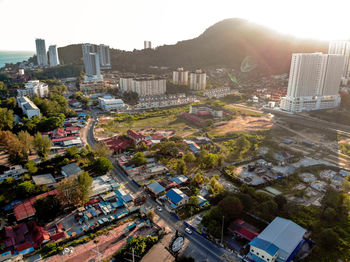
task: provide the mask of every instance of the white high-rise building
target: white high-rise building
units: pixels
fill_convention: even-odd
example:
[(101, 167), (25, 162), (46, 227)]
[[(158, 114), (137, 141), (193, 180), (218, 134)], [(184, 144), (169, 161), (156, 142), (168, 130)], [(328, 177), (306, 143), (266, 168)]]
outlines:
[(179, 68), (175, 71), (173, 71), (173, 83), (175, 84), (184, 85), (188, 85), (188, 71), (184, 71), (184, 69), (183, 68)]
[(50, 66), (55, 66), (59, 65), (59, 63), (57, 51), (56, 45), (50, 45), (49, 48), (49, 58)]
[(36, 46), (37, 62), (39, 66), (48, 66), (48, 59), (46, 49), (45, 40), (43, 39), (36, 39), (35, 42), (36, 42)]
[(100, 61), (101, 70), (102, 69), (111, 69), (110, 54), (109, 46), (108, 46), (101, 44), (98, 46), (98, 50)]
[(102, 77), (100, 69), (100, 63), (99, 54), (95, 52), (95, 48), (94, 45), (88, 44), (83, 44), (82, 47), (83, 57), (86, 76), (85, 79), (86, 82), (95, 81), (102, 81)]
[(288, 85), (287, 96), (282, 98), (280, 105), (281, 109), (292, 112), (300, 112), (306, 110), (314, 110), (332, 108), (339, 106), (340, 100), (339, 91), (342, 74), (343, 73), (344, 59), (344, 55), (334, 55), (318, 53), (297, 53), (292, 55), (292, 58)]
[(153, 78), (149, 77), (151, 78), (120, 78), (120, 88), (122, 92), (128, 92), (132, 91), (137, 93), (140, 96), (144, 96), (161, 95), (166, 93), (166, 79), (160, 78)]
[(49, 89), (47, 84), (39, 81), (40, 80), (31, 80), (26, 83), (24, 89), (18, 89), (17, 92), (18, 96), (29, 96), (32, 98), (35, 96), (37, 96), (41, 98), (46, 97), (48, 97), (49, 93)]
[(344, 64), (344, 70), (343, 77), (347, 78), (350, 77), (350, 41), (331, 41), (329, 44), (329, 48), (328, 52), (329, 54), (333, 54), (344, 55), (345, 59)]
[(196, 70), (196, 71), (190, 74), (190, 89), (193, 90), (204, 90), (206, 87), (206, 73), (202, 72), (202, 70)]
[(152, 48), (151, 41), (144, 41), (144, 49), (151, 49)]

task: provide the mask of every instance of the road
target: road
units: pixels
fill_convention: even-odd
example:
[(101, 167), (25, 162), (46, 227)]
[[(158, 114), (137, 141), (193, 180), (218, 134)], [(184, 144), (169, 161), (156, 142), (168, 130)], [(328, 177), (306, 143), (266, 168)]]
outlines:
[[(146, 204), (148, 206), (152, 206), (157, 214), (162, 220), (166, 222), (167, 226), (174, 231), (177, 230), (184, 235), (188, 239), (190, 243), (186, 250), (185, 254), (190, 255), (196, 259), (196, 261), (224, 261), (221, 257), (224, 253), (229, 254), (232, 258), (232, 254), (208, 240), (199, 235), (198, 233), (194, 232), (190, 235), (185, 232), (185, 228), (184, 224), (176, 219), (165, 210), (158, 211), (156, 207), (158, 204), (152, 199), (148, 196)], [(126, 176), (123, 172), (115, 163), (116, 162), (111, 159), (114, 167), (113, 172), (114, 177), (129, 190), (135, 195), (143, 194), (144, 190), (136, 185), (130, 178)], [(93, 131), (94, 126), (96, 122), (96, 115), (92, 112), (90, 113), (91, 117), (87, 125), (81, 132), (82, 139), (92, 147), (96, 142), (94, 138)], [(233, 258), (232, 261), (240, 261), (236, 258)]]

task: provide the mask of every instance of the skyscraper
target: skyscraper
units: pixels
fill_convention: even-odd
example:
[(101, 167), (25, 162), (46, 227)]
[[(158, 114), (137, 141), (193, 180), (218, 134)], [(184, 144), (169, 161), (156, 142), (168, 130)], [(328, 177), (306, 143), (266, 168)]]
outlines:
[(98, 46), (98, 50), (100, 61), (101, 70), (102, 69), (111, 69), (110, 57), (110, 53), (109, 46), (108, 46), (101, 44)]
[(35, 42), (36, 42), (36, 46), (37, 62), (39, 66), (48, 66), (48, 60), (46, 51), (45, 40), (43, 39), (36, 39)]
[(202, 72), (202, 70), (196, 70), (196, 71), (190, 74), (190, 89), (193, 90), (204, 90), (206, 87), (206, 73)]
[(151, 49), (152, 48), (151, 41), (144, 41), (144, 49)]
[(344, 55), (339, 55), (316, 53), (298, 53), (292, 55), (291, 65), (289, 79), (288, 88), (286, 97), (281, 98), (281, 109), (293, 112), (300, 112), (304, 110), (314, 110), (337, 107), (340, 102), (339, 90), (344, 64)]
[(49, 48), (49, 58), (50, 66), (55, 66), (59, 65), (59, 63), (58, 58), (56, 45), (50, 45)]
[(84, 63), (85, 70), (86, 76), (85, 81), (101, 81), (102, 79), (101, 73), (100, 70), (100, 61), (98, 53), (94, 53), (95, 49), (94, 45), (88, 44), (83, 44), (82, 47)]
[(183, 68), (179, 68), (175, 71), (173, 71), (173, 83), (176, 84), (183, 85), (187, 85), (188, 83), (188, 71), (184, 71), (184, 69)]
[(328, 53), (331, 54), (335, 54), (344, 55), (345, 59), (344, 66), (344, 70), (343, 77), (347, 77), (346, 78), (350, 77), (350, 41), (331, 41), (329, 44), (329, 48)]

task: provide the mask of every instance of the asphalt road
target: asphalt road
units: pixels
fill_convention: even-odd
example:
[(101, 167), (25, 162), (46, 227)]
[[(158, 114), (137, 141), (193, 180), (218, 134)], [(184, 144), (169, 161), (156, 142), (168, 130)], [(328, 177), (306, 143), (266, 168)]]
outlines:
[[(172, 216), (164, 209), (159, 212), (156, 208), (157, 204), (152, 198), (148, 197), (146, 202), (148, 206), (153, 206), (155, 211), (159, 217), (167, 223), (167, 226), (173, 230), (177, 230), (185, 236), (190, 242), (190, 243), (184, 251), (185, 255), (189, 255), (193, 257), (198, 261), (224, 261), (221, 257), (224, 253), (229, 253), (223, 249), (224, 248), (219, 247), (210, 241), (204, 238), (195, 232), (188, 234), (184, 231), (185, 227), (181, 220), (180, 222)], [(121, 182), (126, 187), (135, 195), (142, 193), (143, 189), (139, 187), (126, 176), (115, 163), (116, 162), (112, 161), (114, 167), (113, 174), (117, 180)], [(96, 122), (96, 116), (92, 111), (91, 116), (91, 120), (88, 124), (83, 131), (83, 136), (85, 136), (87, 143), (92, 147), (96, 142), (93, 135), (93, 128)], [(236, 261), (240, 261), (237, 258)]]

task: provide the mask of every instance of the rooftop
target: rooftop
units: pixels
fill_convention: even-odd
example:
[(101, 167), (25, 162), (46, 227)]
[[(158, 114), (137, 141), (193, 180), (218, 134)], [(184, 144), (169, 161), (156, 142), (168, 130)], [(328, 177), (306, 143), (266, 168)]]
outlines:
[(177, 204), (184, 199), (188, 198), (189, 197), (180, 190), (178, 189), (173, 189), (169, 190), (166, 194), (166, 195), (171, 201), (173, 203), (176, 205)]
[(73, 163), (66, 165), (61, 168), (63, 174), (64, 171), (64, 175), (68, 177), (72, 175), (79, 174), (82, 172), (82, 171), (79, 166), (75, 163)]
[(56, 182), (55, 178), (50, 174), (42, 174), (44, 175), (40, 175), (34, 176), (32, 178), (34, 183), (38, 185), (44, 185), (55, 184)]
[(155, 194), (158, 194), (165, 191), (165, 188), (157, 182), (154, 182), (152, 183), (147, 186), (149, 190)]

